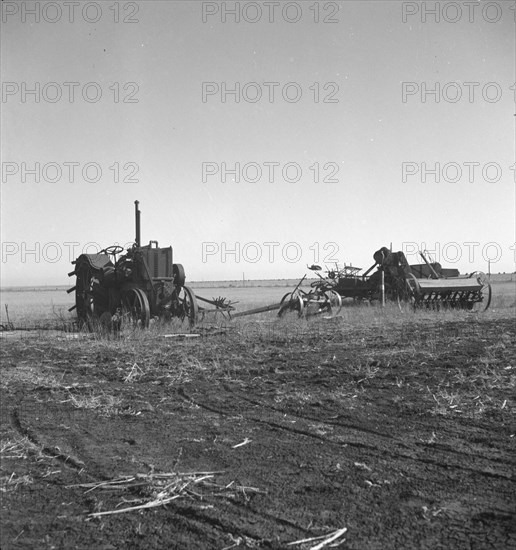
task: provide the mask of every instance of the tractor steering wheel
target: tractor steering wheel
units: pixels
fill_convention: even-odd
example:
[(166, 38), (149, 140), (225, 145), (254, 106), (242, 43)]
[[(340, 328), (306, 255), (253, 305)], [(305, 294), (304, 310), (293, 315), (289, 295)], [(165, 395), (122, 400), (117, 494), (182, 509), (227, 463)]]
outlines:
[(107, 253), (106, 254), (115, 256), (120, 253), (124, 251), (124, 247), (117, 245), (113, 245), (108, 247), (107, 247), (100, 252), (105, 253)]

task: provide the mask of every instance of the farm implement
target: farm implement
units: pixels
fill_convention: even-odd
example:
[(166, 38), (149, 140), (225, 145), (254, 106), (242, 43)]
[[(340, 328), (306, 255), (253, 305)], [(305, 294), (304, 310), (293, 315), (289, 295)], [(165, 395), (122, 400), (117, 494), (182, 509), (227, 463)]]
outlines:
[(356, 302), (380, 303), (385, 306), (386, 301), (396, 302), (400, 308), (404, 304), (410, 304), (413, 308), (440, 309), (460, 309), (484, 311), (489, 307), (491, 300), (491, 288), (488, 278), (484, 273), (477, 271), (467, 275), (460, 275), (457, 269), (446, 269), (436, 262), (431, 263), (421, 251), (423, 264), (409, 265), (403, 252), (392, 252), (384, 247), (374, 253), (374, 264), (364, 273), (360, 275), (361, 268), (349, 266), (342, 268), (328, 269), (325, 278), (319, 274), (321, 267), (314, 265), (309, 268), (317, 274), (319, 279), (311, 283), (311, 290), (307, 293), (298, 287), (291, 293), (285, 295), (279, 308), (280, 315), (287, 311), (297, 311), (299, 315), (327, 314), (336, 315), (344, 304), (350, 301)]
[[(367, 299), (372, 300), (379, 300), (383, 303), (387, 300), (409, 303), (415, 308), (438, 309), (460, 309), (484, 311), (489, 307), (491, 300), (491, 287), (487, 276), (482, 272), (477, 271), (467, 275), (461, 275), (457, 269), (445, 269), (437, 262), (430, 263), (424, 253), (419, 253), (425, 263), (409, 265), (403, 252), (392, 252), (384, 247), (374, 253), (373, 258), (375, 262), (364, 274), (360, 279), (367, 289)], [(338, 276), (336, 290), (343, 295), (348, 295), (350, 283), (349, 278)], [(375, 267), (376, 271), (371, 276), (367, 276)]]
[(481, 271), (462, 276), (456, 269), (445, 269), (437, 262), (430, 263), (422, 252), (423, 264), (409, 265), (403, 252), (392, 252), (384, 247), (373, 254), (374, 264), (361, 275), (361, 268), (346, 266), (327, 270), (325, 276), (320, 275), (321, 267), (314, 264), (308, 268), (318, 276), (307, 289), (303, 287), (307, 275), (277, 303), (236, 313), (232, 302), (222, 297), (209, 299), (197, 296), (190, 287), (185, 285), (185, 270), (181, 264), (173, 263), (172, 247), (159, 247), (157, 241), (150, 241), (148, 245), (141, 246), (139, 201), (135, 201), (135, 220), (136, 232), (134, 244), (126, 250), (119, 245), (112, 245), (95, 254), (82, 254), (72, 262), (74, 270), (67, 275), (76, 277), (75, 285), (66, 292), (75, 292), (75, 303), (68, 311), (76, 310), (79, 326), (91, 329), (99, 325), (110, 329), (119, 327), (124, 320), (143, 328), (149, 327), (151, 318), (166, 320), (177, 318), (193, 326), (209, 312), (219, 313), (229, 319), (276, 310), (280, 318), (290, 314), (301, 316), (336, 316), (347, 302), (385, 303), (391, 300), (399, 305), (408, 304), (414, 308), (484, 310), (490, 306), (491, 290), (488, 278)]
[(241, 312), (229, 313), (229, 317), (233, 319), (239, 317), (247, 316), (276, 310), (279, 317), (283, 317), (289, 313), (294, 312), (299, 316), (320, 314), (325, 313), (331, 316), (336, 316), (340, 311), (342, 305), (342, 301), (340, 295), (330, 287), (324, 284), (319, 284), (307, 291), (300, 287), (306, 278), (306, 274), (299, 282), (294, 290), (284, 295), (280, 302), (273, 304)]
[[(191, 288), (185, 285), (185, 270), (181, 264), (173, 263), (173, 254), (172, 247), (159, 248), (157, 241), (150, 241), (148, 245), (141, 246), (141, 235), (139, 202), (135, 200), (135, 220), (136, 232), (134, 244), (126, 252), (122, 246), (112, 245), (95, 254), (82, 254), (72, 262), (76, 268), (67, 275), (76, 277), (75, 285), (66, 292), (75, 292), (75, 304), (68, 311), (76, 310), (79, 326), (91, 329), (99, 325), (108, 328), (119, 326), (123, 319), (128, 319), (133, 323), (144, 328), (149, 326), (150, 319), (157, 317), (166, 320), (176, 318), (188, 321), (192, 327), (204, 313), (212, 310), (230, 312), (234, 307), (223, 298), (209, 299), (196, 296)], [(198, 301), (202, 301), (206, 306), (199, 306)]]

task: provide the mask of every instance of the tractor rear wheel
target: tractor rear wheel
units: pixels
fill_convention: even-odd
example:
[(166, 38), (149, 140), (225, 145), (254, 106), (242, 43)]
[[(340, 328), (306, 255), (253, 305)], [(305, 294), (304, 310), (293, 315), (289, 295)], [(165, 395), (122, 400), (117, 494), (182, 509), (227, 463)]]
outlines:
[(85, 262), (81, 262), (75, 269), (77, 279), (76, 279), (75, 302), (79, 325), (82, 329), (85, 325), (89, 330), (93, 330), (101, 315), (105, 312), (107, 308), (102, 297), (99, 293), (99, 282), (96, 274), (89, 264)]

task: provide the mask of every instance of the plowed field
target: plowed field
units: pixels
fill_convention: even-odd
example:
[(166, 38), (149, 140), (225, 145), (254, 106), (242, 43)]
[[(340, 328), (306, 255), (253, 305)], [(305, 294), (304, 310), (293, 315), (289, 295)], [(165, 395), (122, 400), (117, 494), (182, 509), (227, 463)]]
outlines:
[(469, 314), (386, 314), (315, 321), (260, 321), (214, 329), (200, 327), (195, 338), (166, 337), (166, 330), (123, 334), (119, 340), (87, 335), (42, 332), (6, 337), (1, 340), (1, 548), (144, 548), (265, 548), (428, 549), (516, 548), (515, 480), (516, 336), (513, 309), (504, 314), (480, 316)]

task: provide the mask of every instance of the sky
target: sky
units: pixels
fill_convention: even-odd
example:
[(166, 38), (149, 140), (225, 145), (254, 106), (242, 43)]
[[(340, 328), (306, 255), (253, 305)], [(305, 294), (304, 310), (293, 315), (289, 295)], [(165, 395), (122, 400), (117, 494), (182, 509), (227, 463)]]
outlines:
[(1, 34), (1, 286), (67, 284), (72, 258), (114, 244), (129, 246), (134, 240), (134, 200), (139, 200), (142, 213), (142, 241), (157, 240), (161, 246), (173, 246), (174, 262), (183, 264), (189, 281), (303, 277), (307, 265), (350, 264), (368, 269), (374, 252), (383, 246), (405, 251), (410, 263), (421, 263), (417, 251), (428, 250), (430, 258), (467, 273), (477, 270), (503, 272), (515, 271), (515, 15), (513, 2), (296, 1), (260, 2), (147, 1), (131, 2), (3, 2)]

